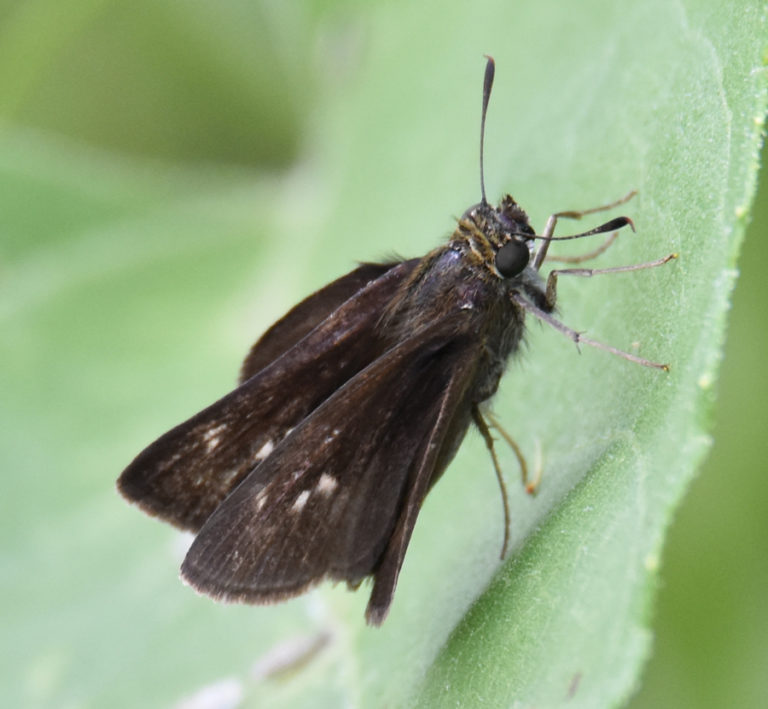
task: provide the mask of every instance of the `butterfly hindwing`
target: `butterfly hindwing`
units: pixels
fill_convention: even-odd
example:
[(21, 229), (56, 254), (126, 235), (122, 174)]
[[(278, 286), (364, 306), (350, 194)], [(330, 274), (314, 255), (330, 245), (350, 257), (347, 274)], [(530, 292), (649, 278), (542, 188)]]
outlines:
[(161, 437), (140, 453), (121, 475), (118, 486), (123, 495), (151, 514), (159, 516), (181, 528), (197, 531), (226, 496), (258, 465), (267, 458), (284, 437), (335, 391), (382, 353), (388, 345), (377, 327), (381, 313), (413, 268), (413, 262), (404, 262), (386, 270), (383, 275), (366, 285), (324, 319), (298, 342), (230, 393)]
[[(344, 276), (323, 287), (292, 308), (288, 313), (270, 327), (252, 347), (243, 363), (240, 375), (241, 383), (252, 377), (290, 349), (343, 304), (371, 282), (376, 280), (399, 264), (391, 262), (382, 264), (365, 263)], [(419, 259), (414, 259), (411, 263), (416, 264)], [(401, 264), (400, 271), (405, 270)]]

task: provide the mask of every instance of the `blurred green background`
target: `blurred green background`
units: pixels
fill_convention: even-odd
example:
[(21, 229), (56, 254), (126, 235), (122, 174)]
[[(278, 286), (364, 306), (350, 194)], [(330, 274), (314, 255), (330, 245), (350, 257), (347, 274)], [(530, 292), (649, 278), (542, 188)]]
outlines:
[[(0, 347), (10, 363), (0, 381), (17, 392), (0, 411), (4, 487), (0, 507), (0, 598), (6, 619), (0, 667), (23, 667), (22, 676), (1, 677), (7, 706), (96, 706), (109, 692), (113, 638), (91, 616), (90, 599), (75, 595), (82, 583), (113, 605), (116, 619), (141, 595), (148, 617), (119, 618), (126, 658), (172, 652), (177, 643), (194, 646), (196, 637), (184, 634), (186, 609), (158, 605), (153, 591), (168, 572), (163, 554), (141, 564), (141, 548), (168, 542), (161, 525), (114, 514), (112, 481), (141, 444), (229, 387), (239, 358), (255, 335), (290, 304), (359, 258), (376, 258), (394, 246), (411, 256), (436, 240), (410, 245), (409, 228), (420, 232), (469, 203), (476, 194), (476, 139), (477, 97), (479, 60), (437, 85), (429, 81), (463, 36), (440, 18), (440, 4), (431, 26), (400, 28), (396, 12), (361, 11), (348, 2), (135, 2), (0, 2), (0, 319), (10, 324)], [(768, 243), (768, 183), (762, 182), (742, 252), (714, 414), (714, 447), (671, 525), (664, 553), (656, 613), (654, 651), (631, 707), (751, 707), (768, 705), (768, 441), (768, 378), (765, 374)], [(409, 100), (418, 89), (419, 100), (449, 105), (441, 84), (454, 85), (466, 130), (452, 146), (438, 130), (433, 142), (419, 141), (396, 174), (378, 173), (380, 182), (411, 180), (409, 160), (432, 160), (435, 175), (416, 175), (402, 212), (420, 210), (418, 224), (405, 226), (393, 243), (364, 243), (352, 255), (325, 248), (311, 227), (352, 176), (343, 172), (356, 145), (373, 145), (367, 171), (379, 171), (376, 154), (391, 150), (390, 135), (422, 131)], [(375, 25), (391, 22), (393, 62), (400, 43), (423, 43), (424, 64), (412, 67), (415, 87), (403, 87), (403, 108), (394, 105), (386, 134), (363, 122), (344, 121), (344, 102), (365, 93), (365, 66)], [(50, 639), (76, 630), (76, 650), (92, 660), (86, 693), (50, 694), (74, 666)], [(141, 533), (137, 545), (77, 564), (67, 538), (81, 539), (95, 529), (114, 539)], [(399, 209), (385, 193), (337, 224), (368, 238), (368, 219)], [(58, 593), (49, 583), (83, 573), (93, 576), (61, 588), (60, 602), (73, 610), (64, 621), (49, 600)], [(141, 627), (176, 614), (177, 637), (147, 637)], [(472, 167), (456, 181), (441, 165), (444, 151), (457, 151), (456, 163)], [(163, 679), (151, 662), (136, 677), (159, 684)], [(487, 181), (497, 185), (508, 168), (489, 164)], [(526, 103), (559, 100), (541, 95), (519, 97), (523, 111)], [(549, 3), (552, 23), (561, 22), (563, 4)], [(126, 567), (118, 585), (125, 596), (115, 595), (114, 574)], [(155, 412), (169, 391), (177, 398)], [(286, 243), (270, 247), (277, 233)], [(29, 667), (18, 659), (36, 655)]]

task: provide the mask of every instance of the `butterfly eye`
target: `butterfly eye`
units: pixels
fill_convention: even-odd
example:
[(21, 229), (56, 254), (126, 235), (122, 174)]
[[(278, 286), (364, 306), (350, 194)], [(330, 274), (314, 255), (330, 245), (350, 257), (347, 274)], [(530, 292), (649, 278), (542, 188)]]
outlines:
[(529, 261), (530, 253), (527, 244), (513, 238), (498, 251), (495, 258), (495, 266), (499, 273), (505, 278), (510, 278), (519, 275), (526, 267)]

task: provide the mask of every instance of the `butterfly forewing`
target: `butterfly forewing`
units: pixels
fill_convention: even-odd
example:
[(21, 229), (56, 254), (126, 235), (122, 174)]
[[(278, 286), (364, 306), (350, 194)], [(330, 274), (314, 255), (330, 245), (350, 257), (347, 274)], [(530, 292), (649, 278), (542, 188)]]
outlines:
[[(124, 471), (117, 483), (121, 492), (149, 513), (159, 516), (182, 528), (197, 531), (216, 508), (253, 468), (265, 460), (282, 439), (337, 389), (381, 354), (388, 346), (377, 326), (381, 313), (413, 268), (413, 262), (404, 262), (386, 270), (382, 276), (367, 284), (309, 332), (304, 338), (232, 392), (164, 435), (145, 449)], [(274, 340), (288, 346), (290, 338), (283, 337)]]
[[(457, 411), (456, 403), (464, 395), (477, 361), (471, 350), (478, 347), (476, 338), (457, 332), (456, 317), (449, 322), (439, 322), (406, 340), (358, 374), (298, 426), (260, 466), (256, 468), (216, 510), (198, 534), (181, 569), (185, 578), (201, 591), (223, 599), (257, 602), (276, 601), (296, 594), (326, 577), (354, 584), (373, 573), (379, 590), (372, 622), (380, 623), (386, 613), (417, 512), (433, 478), (447, 465), (455, 446), (445, 447), (442, 439), (451, 427), (445, 419)], [(385, 570), (382, 579), (376, 571), (380, 567)]]

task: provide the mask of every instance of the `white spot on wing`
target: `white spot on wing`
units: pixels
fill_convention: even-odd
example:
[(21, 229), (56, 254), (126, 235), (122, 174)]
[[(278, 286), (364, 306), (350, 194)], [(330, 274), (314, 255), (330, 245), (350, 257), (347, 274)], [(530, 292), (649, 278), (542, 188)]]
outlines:
[(260, 512), (262, 508), (263, 508), (267, 501), (267, 487), (263, 487), (257, 494), (255, 499), (256, 507), (256, 512)]
[(328, 496), (334, 492), (338, 485), (338, 481), (330, 475), (323, 473), (318, 482), (316, 488), (317, 491), (325, 496)]
[(220, 443), (221, 439), (219, 434), (226, 430), (228, 426), (225, 422), (216, 426), (211, 427), (203, 433), (202, 440), (206, 447), (206, 452), (212, 452)]
[(329, 434), (325, 436), (324, 441), (325, 444), (329, 444), (333, 442), (338, 435), (339, 435), (340, 431), (339, 429), (335, 428)]
[(164, 462), (159, 464), (159, 470), (164, 472), (168, 470), (174, 466), (182, 457), (182, 453), (178, 452), (171, 456)]
[(274, 449), (274, 442), (268, 439), (255, 455), (253, 459), (254, 463), (260, 462), (265, 459), (271, 454)]
[(220, 476), (220, 480), (222, 484), (227, 484), (236, 478), (240, 471), (238, 468), (233, 468), (228, 470)]
[(293, 504), (290, 511), (297, 513), (301, 511), (304, 507), (310, 495), (310, 491), (304, 490), (298, 495)]

